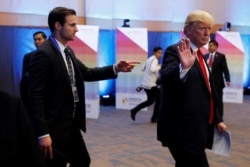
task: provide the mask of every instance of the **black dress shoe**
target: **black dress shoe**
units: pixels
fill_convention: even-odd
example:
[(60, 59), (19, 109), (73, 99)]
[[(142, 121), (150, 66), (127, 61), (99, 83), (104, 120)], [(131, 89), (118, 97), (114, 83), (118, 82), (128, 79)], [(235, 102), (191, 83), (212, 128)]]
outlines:
[(132, 120), (135, 121), (135, 116), (136, 114), (134, 110), (130, 110), (131, 115), (130, 115)]

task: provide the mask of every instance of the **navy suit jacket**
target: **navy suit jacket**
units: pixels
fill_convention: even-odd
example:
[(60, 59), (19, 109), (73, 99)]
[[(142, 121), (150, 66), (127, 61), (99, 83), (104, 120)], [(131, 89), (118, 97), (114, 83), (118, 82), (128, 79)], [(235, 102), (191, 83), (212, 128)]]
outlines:
[(20, 83), (20, 92), (21, 98), (26, 108), (27, 108), (28, 104), (27, 105), (28, 101), (28, 84), (29, 70), (29, 66), (30, 60), (32, 56), (33, 54), (34, 56), (35, 51), (31, 51), (33, 52), (30, 52), (24, 55), (22, 67), (22, 77)]
[(210, 102), (210, 94), (204, 79), (197, 59), (186, 75), (184, 79), (180, 79), (180, 61), (177, 49), (178, 43), (167, 48), (164, 54), (160, 72), (161, 78), (161, 100), (157, 128), (157, 136), (159, 141), (161, 141), (163, 146), (169, 146), (176, 143), (182, 150), (187, 152), (198, 153), (206, 148), (212, 148), (214, 124), (222, 121), (219, 115), (216, 100), (216, 95), (213, 83), (211, 79), (209, 80), (214, 101), (214, 119), (212, 124), (209, 124)]
[(72, 54), (72, 60), (74, 68), (76, 81), (76, 86), (78, 91), (79, 101), (76, 105), (75, 117), (73, 119), (74, 103), (72, 89), (66, 66), (62, 55), (53, 42), (49, 39), (43, 43), (32, 57), (30, 64), (29, 85), (30, 85), (29, 92), (29, 111), (37, 136), (41, 136), (45, 134), (50, 134), (52, 140), (62, 142), (68, 139), (73, 124), (84, 131), (86, 131), (86, 127), (85, 122), (86, 118), (85, 113), (85, 96), (84, 81), (95, 81), (114, 78), (118, 77), (113, 70), (113, 65), (109, 66), (92, 68), (87, 67), (75, 57), (73, 50), (70, 47), (69, 49)]
[(1, 167), (14, 167), (23, 166), (42, 167), (46, 167), (42, 157), (35, 134), (30, 121), (28, 117), (27, 113), (20, 99), (19, 98), (1, 91), (0, 92), (0, 159)]
[[(212, 72), (211, 70), (212, 76), (215, 84), (216, 90), (217, 88), (220, 92), (225, 86), (225, 81), (228, 82), (230, 82), (230, 75), (225, 55), (219, 52), (215, 52), (215, 53), (212, 66)], [(206, 62), (209, 57), (209, 54), (206, 54), (204, 58), (205, 58)]]

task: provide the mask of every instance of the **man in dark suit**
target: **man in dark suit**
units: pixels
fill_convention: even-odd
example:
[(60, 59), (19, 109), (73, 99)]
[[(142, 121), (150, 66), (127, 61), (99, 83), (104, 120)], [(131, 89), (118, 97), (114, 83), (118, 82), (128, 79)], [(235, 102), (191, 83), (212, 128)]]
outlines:
[(118, 72), (130, 72), (133, 68), (136, 62), (121, 61), (117, 64), (103, 67), (88, 68), (76, 58), (72, 49), (67, 46), (67, 42), (73, 40), (77, 31), (77, 18), (75, 10), (64, 7), (56, 7), (49, 13), (48, 20), (49, 27), (52, 34), (37, 50), (30, 62), (29, 88), (29, 113), (39, 141), (41, 149), (46, 160), (48, 167), (65, 167), (68, 162), (71, 167), (89, 167), (90, 163), (90, 157), (88, 152), (80, 130), (86, 132), (85, 119), (86, 119), (85, 112), (84, 81), (95, 81), (116, 78)]
[(216, 100), (215, 88), (208, 68), (207, 67), (200, 49), (202, 47), (208, 42), (213, 23), (213, 18), (208, 12), (197, 10), (190, 13), (187, 17), (185, 22), (184, 31), (186, 38), (181, 39), (179, 43), (169, 46), (165, 51), (160, 72), (161, 80), (161, 102), (157, 125), (157, 137), (164, 147), (168, 147), (169, 150), (176, 162), (175, 167), (207, 167), (209, 166), (205, 151), (206, 148), (212, 148), (213, 136), (214, 125), (220, 132), (226, 129), (226, 125), (223, 123), (218, 111)]
[[(20, 94), (24, 104), (26, 107), (27, 109), (28, 91), (28, 84), (29, 68), (29, 64), (31, 56), (35, 53), (35, 50), (24, 55), (22, 69), (22, 76), (20, 84)], [(38, 31), (34, 33), (33, 34), (33, 38), (35, 47), (37, 48), (47, 39), (47, 35), (42, 31)]]
[(35, 136), (34, 131), (31, 124), (26, 111), (20, 98), (10, 94), (0, 91), (0, 161), (1, 167), (16, 167), (21, 166), (42, 167), (46, 167), (42, 157), (41, 153), (39, 149), (37, 140)]
[(226, 57), (224, 54), (217, 51), (218, 46), (218, 42), (216, 40), (212, 40), (210, 41), (209, 42), (209, 48), (208, 46), (209, 54), (208, 52), (205, 56), (205, 59), (211, 71), (212, 76), (215, 84), (215, 88), (218, 96), (218, 102), (219, 112), (222, 119), (223, 117), (223, 88), (225, 87), (225, 83), (226, 81), (226, 86), (230, 86), (230, 75), (226, 59)]

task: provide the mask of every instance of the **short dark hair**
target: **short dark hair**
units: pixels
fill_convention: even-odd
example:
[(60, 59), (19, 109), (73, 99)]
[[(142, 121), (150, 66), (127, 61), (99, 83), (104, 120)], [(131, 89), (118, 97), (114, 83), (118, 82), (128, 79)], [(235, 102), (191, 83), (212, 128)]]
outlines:
[(154, 53), (158, 51), (158, 50), (162, 50), (163, 49), (159, 46), (155, 47), (154, 47), (153, 51)]
[(76, 11), (73, 9), (68, 8), (64, 7), (57, 7), (53, 9), (52, 9), (49, 14), (48, 19), (48, 24), (51, 32), (55, 31), (54, 30), (54, 24), (57, 22), (59, 22), (62, 27), (64, 25), (66, 20), (65, 21), (66, 16), (71, 15), (76, 15)]
[(47, 35), (42, 31), (35, 31), (37, 32), (33, 33), (33, 37), (34, 39), (36, 35), (41, 34), (44, 39), (47, 39)]
[(217, 48), (219, 45), (217, 41), (213, 39), (214, 40), (210, 40), (209, 43), (210, 44), (211, 43), (215, 45)]

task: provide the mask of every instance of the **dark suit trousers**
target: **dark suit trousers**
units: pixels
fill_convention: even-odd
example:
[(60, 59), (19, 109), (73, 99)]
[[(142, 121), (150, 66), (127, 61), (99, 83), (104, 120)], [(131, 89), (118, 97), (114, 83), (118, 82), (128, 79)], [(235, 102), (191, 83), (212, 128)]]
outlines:
[(70, 165), (70, 167), (89, 167), (90, 165), (90, 157), (88, 152), (84, 141), (80, 131), (78, 128), (74, 127), (73, 126), (72, 131), (69, 140), (68, 140), (64, 143), (59, 143), (61, 144), (56, 143), (52, 143), (53, 145), (53, 156), (54, 156), (52, 160), (46, 160), (47, 166), (50, 167), (66, 167), (66, 164), (69, 163)]
[(179, 149), (178, 147), (174, 146), (168, 146), (170, 152), (175, 160), (175, 167), (209, 167), (208, 161), (206, 155), (205, 150), (199, 153), (190, 153), (184, 152), (184, 151)]
[(218, 101), (218, 105), (219, 113), (222, 119), (223, 119), (223, 109), (224, 111), (223, 104), (223, 88), (219, 90), (217, 90)]
[(160, 99), (160, 91), (158, 87), (156, 86), (149, 89), (144, 89), (145, 93), (146, 91), (147, 96), (147, 100), (139, 104), (135, 107), (132, 110), (136, 113), (140, 111), (142, 109), (151, 105), (155, 102), (154, 106), (154, 110), (152, 115), (151, 120), (156, 120), (158, 116), (159, 107)]

